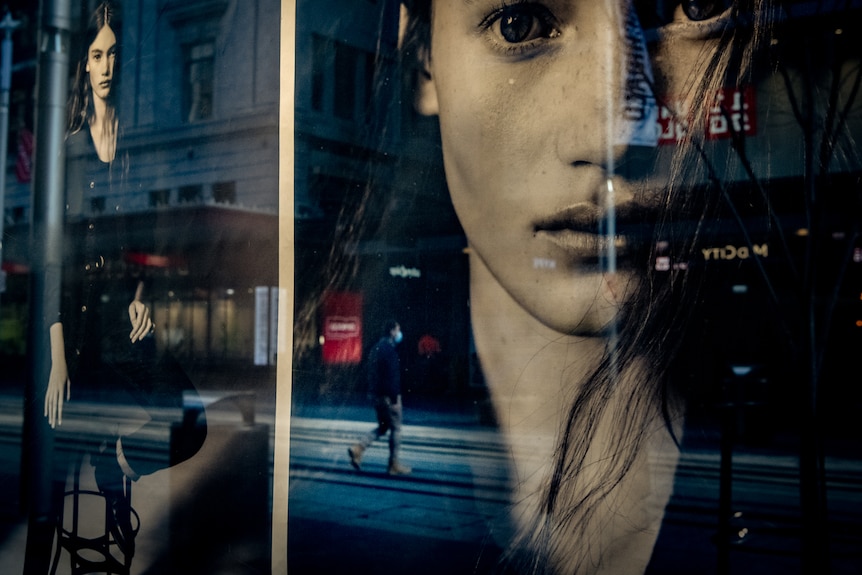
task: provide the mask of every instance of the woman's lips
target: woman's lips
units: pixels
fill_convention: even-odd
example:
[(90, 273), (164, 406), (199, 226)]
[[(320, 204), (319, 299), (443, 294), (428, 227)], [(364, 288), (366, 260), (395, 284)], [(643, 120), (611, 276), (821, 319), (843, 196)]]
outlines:
[(534, 226), (534, 237), (546, 239), (567, 252), (573, 257), (579, 259), (594, 259), (608, 255), (612, 248), (620, 255), (624, 255), (630, 245), (629, 237), (632, 232), (637, 236), (644, 231), (641, 229), (649, 220), (647, 210), (641, 206), (629, 203), (615, 207), (614, 220), (616, 233), (611, 237), (607, 233), (606, 213), (596, 205), (584, 203), (568, 207), (536, 222)]

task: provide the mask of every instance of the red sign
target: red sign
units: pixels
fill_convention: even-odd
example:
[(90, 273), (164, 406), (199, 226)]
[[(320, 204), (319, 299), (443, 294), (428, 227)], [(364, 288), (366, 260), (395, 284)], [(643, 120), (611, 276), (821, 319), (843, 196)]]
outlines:
[[(711, 140), (730, 138), (735, 132), (750, 137), (757, 132), (755, 92), (751, 86), (740, 88), (734, 87), (719, 90), (712, 105), (707, 110), (703, 128), (706, 139)], [(692, 124), (690, 111), (687, 105), (680, 101), (669, 101), (660, 106), (658, 118), (660, 144), (675, 144), (685, 139)]]
[(362, 294), (347, 292), (330, 292), (325, 295), (323, 306), (323, 360), (325, 364), (358, 364), (362, 358)]
[(659, 144), (674, 144), (684, 140), (687, 134), (689, 113), (687, 108), (681, 101), (660, 105), (658, 117), (659, 131)]
[(735, 133), (740, 133), (746, 136), (756, 135), (755, 93), (752, 87), (743, 88), (726, 88), (718, 91), (714, 105), (708, 110), (706, 135), (708, 139), (720, 139), (729, 138)]

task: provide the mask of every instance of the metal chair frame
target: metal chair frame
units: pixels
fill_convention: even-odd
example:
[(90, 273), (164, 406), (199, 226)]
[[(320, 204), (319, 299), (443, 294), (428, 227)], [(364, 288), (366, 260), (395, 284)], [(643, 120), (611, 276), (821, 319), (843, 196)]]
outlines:
[[(94, 573), (102, 573), (120, 575), (129, 575), (132, 559), (120, 550), (118, 543), (113, 536), (109, 526), (113, 520), (109, 502), (102, 492), (91, 490), (81, 490), (80, 485), (80, 476), (83, 457), (77, 457), (73, 465), (72, 474), (72, 488), (67, 490), (65, 483), (62, 487), (63, 497), (59, 497), (56, 528), (56, 546), (50, 574), (55, 575), (63, 549), (70, 553), (71, 575), (82, 575)], [(79, 531), (79, 524), (81, 517), (81, 496), (99, 498), (104, 501), (104, 533), (92, 538), (82, 536)], [(125, 480), (125, 498), (130, 507), (135, 527), (132, 535), (137, 535), (140, 525), (140, 517), (131, 505), (131, 481)], [(65, 505), (67, 496), (72, 498), (71, 513), (71, 526), (67, 530), (65, 526)], [(81, 555), (88, 550), (96, 559), (91, 559)], [(120, 558), (111, 551), (117, 549)]]

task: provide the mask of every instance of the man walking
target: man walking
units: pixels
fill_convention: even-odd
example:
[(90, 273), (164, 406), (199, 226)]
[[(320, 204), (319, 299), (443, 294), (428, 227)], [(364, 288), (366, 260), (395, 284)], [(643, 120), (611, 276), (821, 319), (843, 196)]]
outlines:
[(356, 470), (360, 470), (361, 459), (365, 450), (377, 439), (389, 432), (389, 447), (390, 455), (388, 469), (389, 475), (405, 475), (410, 473), (411, 469), (400, 464), (398, 457), (402, 419), (402, 410), (400, 380), (400, 361), (395, 347), (403, 338), (400, 326), (396, 321), (390, 321), (385, 326), (384, 335), (373, 347), (369, 353), (367, 364), (367, 375), (370, 395), (374, 398), (374, 404), (377, 416), (378, 426), (355, 444), (348, 448), (351, 463)]

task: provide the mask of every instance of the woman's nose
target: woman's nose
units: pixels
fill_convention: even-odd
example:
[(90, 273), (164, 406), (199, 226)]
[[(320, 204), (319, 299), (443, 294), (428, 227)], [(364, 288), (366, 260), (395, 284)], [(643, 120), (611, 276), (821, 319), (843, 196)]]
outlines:
[(569, 117), (559, 135), (558, 152), (561, 160), (571, 164), (588, 163), (602, 166), (612, 177), (616, 171), (615, 166), (631, 146), (655, 146), (657, 133), (656, 104), (652, 89), (650, 65), (642, 34), (637, 21), (618, 16), (583, 31), (581, 37), (573, 40), (573, 45), (565, 61), (561, 63), (561, 75), (563, 92), (575, 95), (568, 100)]

